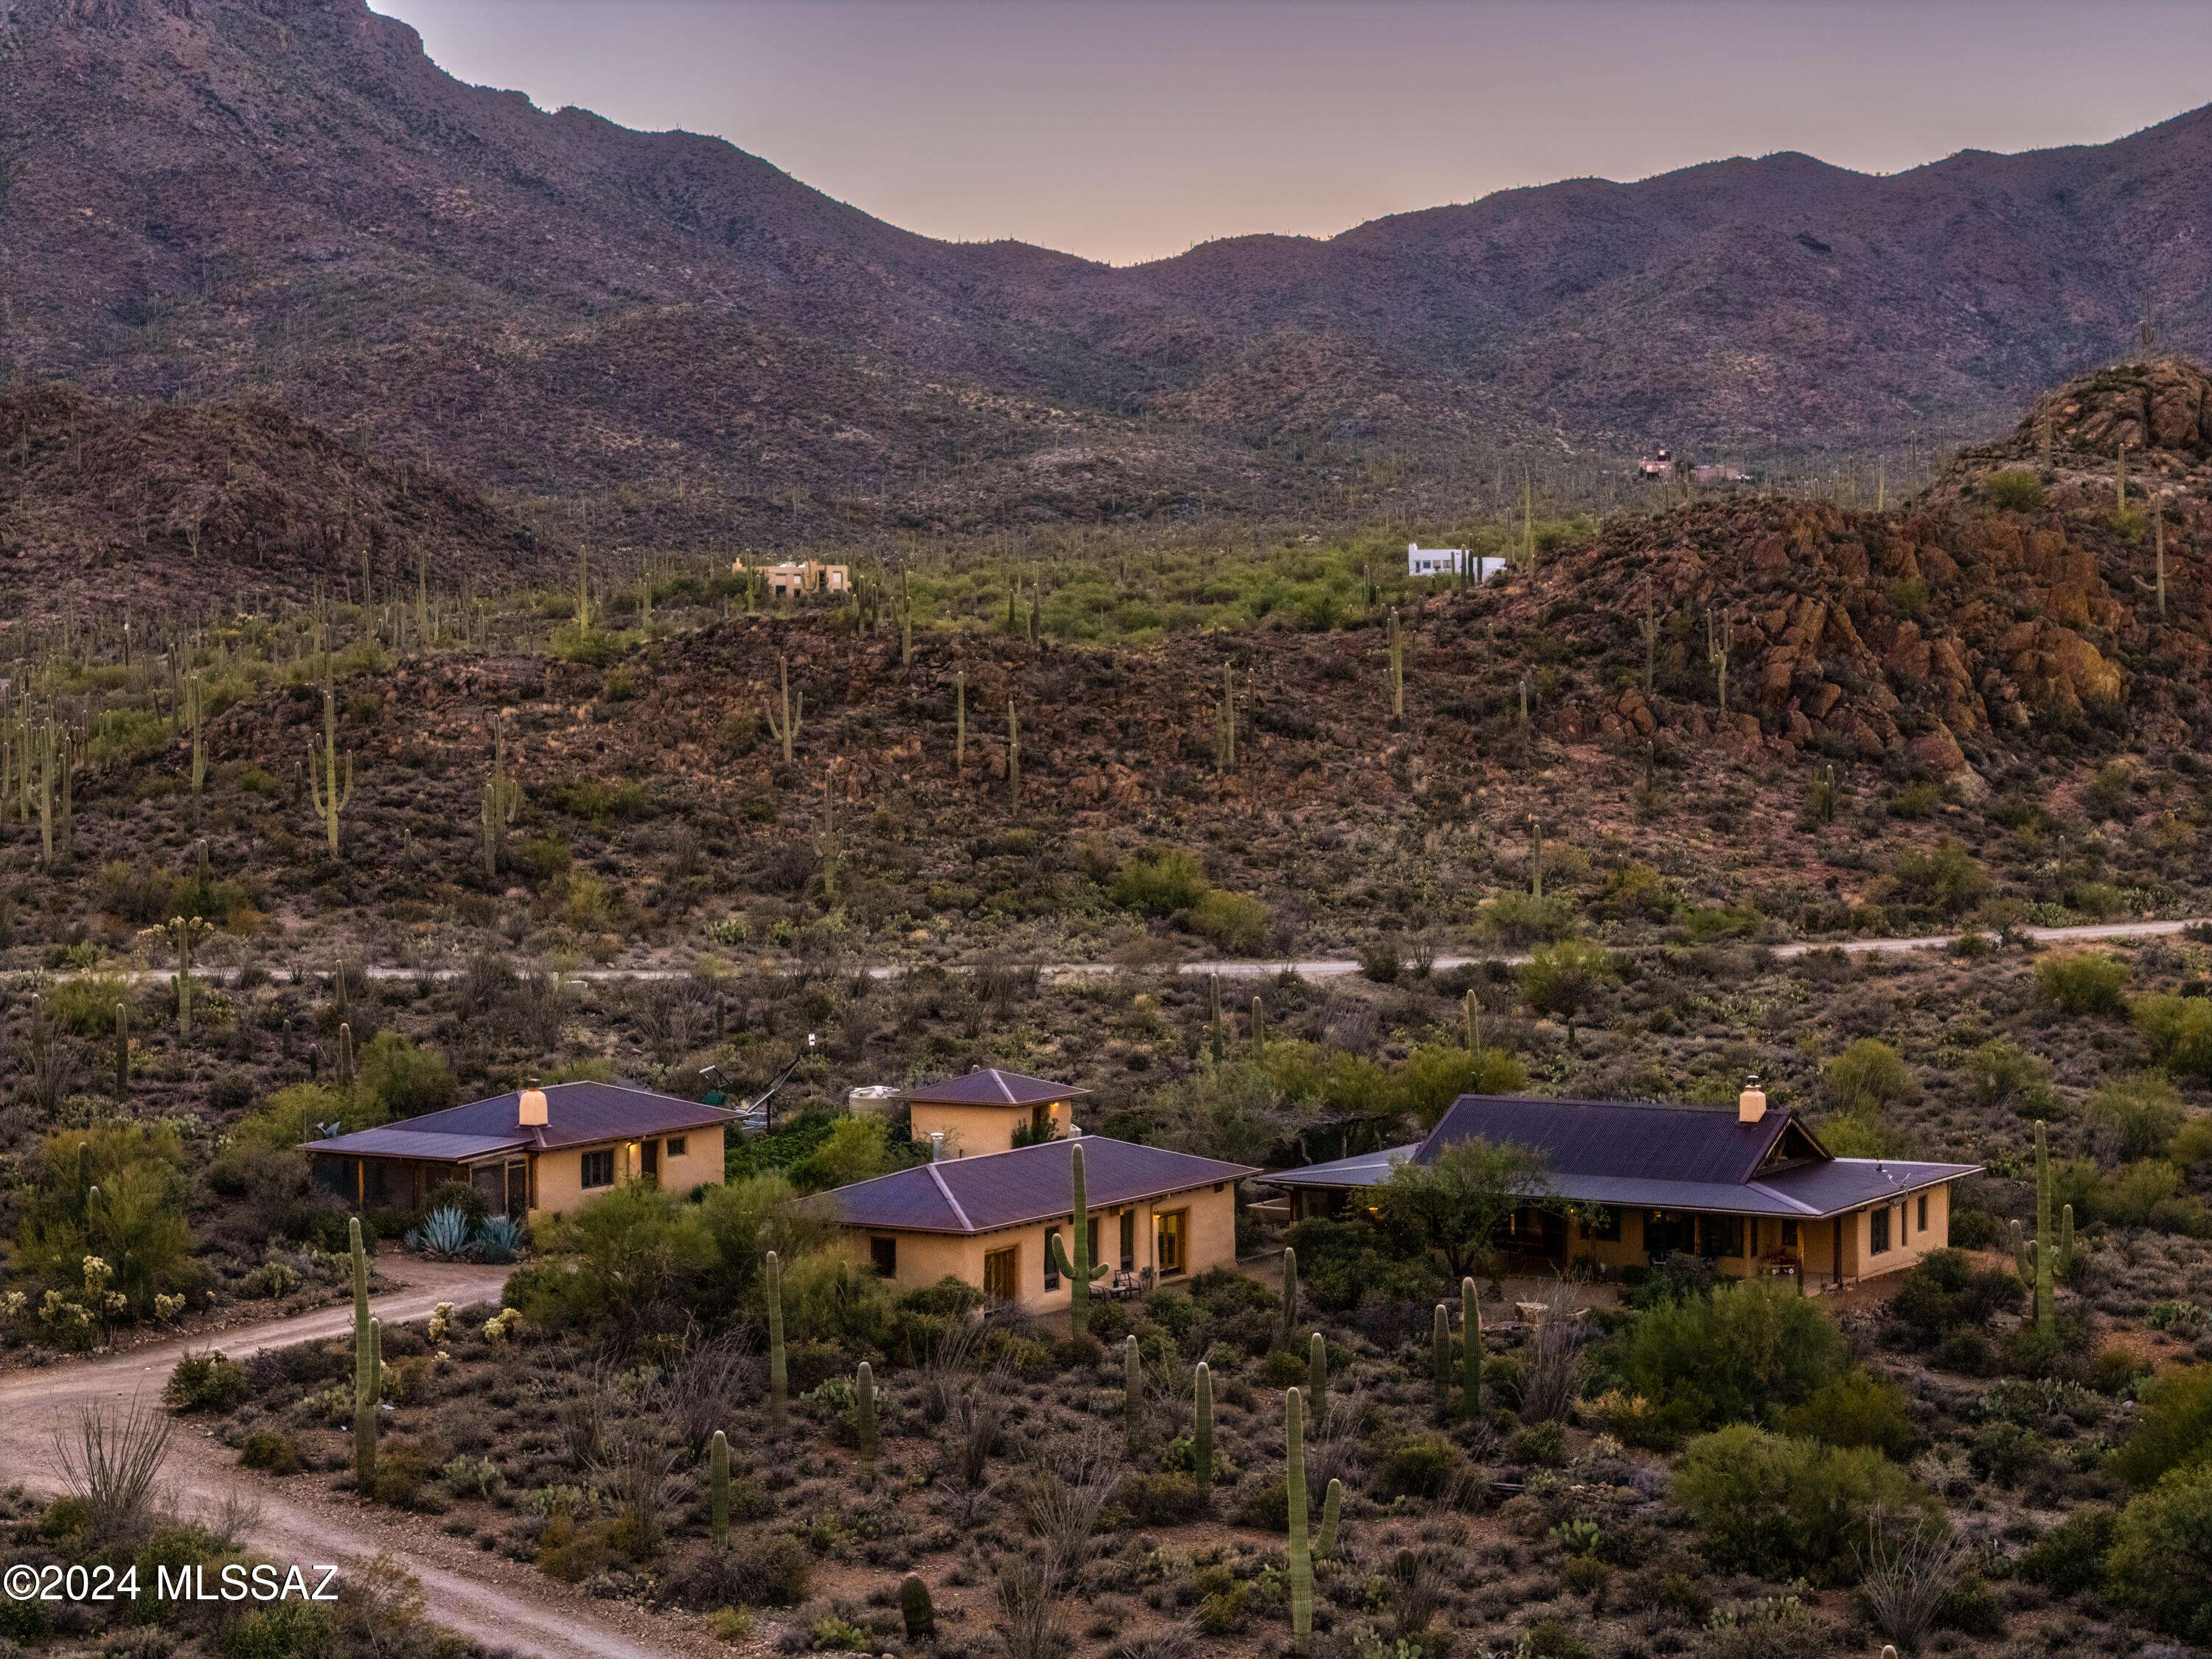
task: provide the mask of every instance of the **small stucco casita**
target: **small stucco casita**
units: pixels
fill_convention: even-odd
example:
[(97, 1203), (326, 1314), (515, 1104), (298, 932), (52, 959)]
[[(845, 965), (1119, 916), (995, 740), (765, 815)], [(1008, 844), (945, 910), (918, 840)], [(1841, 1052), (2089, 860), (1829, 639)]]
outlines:
[(1083, 1148), (1092, 1261), (1106, 1267), (1103, 1290), (1142, 1291), (1236, 1262), (1236, 1184), (1257, 1172), (1254, 1168), (1099, 1136), (1073, 1135), (1024, 1147), (940, 1160), (835, 1189), (811, 1200), (838, 1221), (851, 1256), (901, 1289), (921, 1288), (951, 1277), (998, 1300), (1042, 1313), (1066, 1307), (1072, 1294), (1065, 1276), (1057, 1271), (1048, 1242), (1073, 1225), (1073, 1150)]
[(435, 1188), (452, 1181), (467, 1182), (483, 1194), (489, 1211), (520, 1218), (568, 1212), (617, 1187), (646, 1179), (678, 1192), (723, 1182), (725, 1128), (735, 1114), (720, 1108), (617, 1084), (575, 1081), (513, 1091), (397, 1122), (305, 1144), (318, 1187), (361, 1208), (420, 1209)]
[(1678, 1254), (1701, 1257), (1723, 1276), (1792, 1276), (1803, 1289), (1834, 1288), (1909, 1267), (1948, 1243), (1952, 1186), (1981, 1165), (1834, 1157), (1789, 1109), (1771, 1108), (1756, 1086), (1744, 1090), (1735, 1111), (1675, 1103), (1564, 1100), (1462, 1095), (1421, 1142), (1265, 1176), (1290, 1194), (1294, 1218), (1363, 1212), (1401, 1163), (1432, 1163), (1453, 1146), (1473, 1139), (1528, 1147), (1544, 1157), (1549, 1192), (1516, 1212), (1499, 1243), (1513, 1256), (1615, 1270), (1650, 1266)]
[(918, 1146), (935, 1146), (939, 1158), (960, 1158), (1000, 1152), (1066, 1136), (1073, 1130), (1073, 1102), (1090, 1091), (1063, 1083), (996, 1068), (979, 1067), (966, 1074), (904, 1090), (900, 1097), (908, 1107), (911, 1138)]

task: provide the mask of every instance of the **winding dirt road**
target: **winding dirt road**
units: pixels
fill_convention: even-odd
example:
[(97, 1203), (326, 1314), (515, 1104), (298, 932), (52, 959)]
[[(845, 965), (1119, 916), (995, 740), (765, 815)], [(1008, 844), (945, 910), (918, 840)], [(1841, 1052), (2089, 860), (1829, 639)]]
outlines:
[[(544, 1659), (688, 1659), (715, 1650), (689, 1631), (624, 1607), (593, 1601), (522, 1565), (446, 1535), (422, 1518), (362, 1505), (313, 1487), (312, 1476), (278, 1480), (242, 1471), (230, 1451), (188, 1418), (179, 1419), (163, 1475), (179, 1513), (204, 1515), (230, 1498), (258, 1507), (244, 1535), (261, 1558), (277, 1563), (365, 1564), (382, 1553), (417, 1577), (433, 1621), (492, 1649)], [(235, 1327), (97, 1358), (0, 1372), (0, 1471), (34, 1492), (61, 1490), (53, 1440), (88, 1404), (127, 1408), (134, 1398), (155, 1402), (185, 1349), (218, 1348), (231, 1358), (346, 1332), (354, 1316), (349, 1302), (281, 1320)], [(497, 1300), (507, 1268), (408, 1261), (388, 1264), (398, 1287), (372, 1299), (374, 1310), (388, 1323), (426, 1317), (441, 1300), (462, 1305)]]

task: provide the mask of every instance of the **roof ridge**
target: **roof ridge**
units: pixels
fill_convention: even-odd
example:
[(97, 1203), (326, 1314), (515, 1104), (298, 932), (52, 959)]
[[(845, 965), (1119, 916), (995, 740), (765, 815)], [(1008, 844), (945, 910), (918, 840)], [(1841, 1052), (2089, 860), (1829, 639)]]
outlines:
[(939, 1192), (943, 1197), (963, 1230), (970, 1232), (976, 1231), (963, 1208), (945, 1180), (938, 1164), (933, 1161), (923, 1166), (927, 1170)]

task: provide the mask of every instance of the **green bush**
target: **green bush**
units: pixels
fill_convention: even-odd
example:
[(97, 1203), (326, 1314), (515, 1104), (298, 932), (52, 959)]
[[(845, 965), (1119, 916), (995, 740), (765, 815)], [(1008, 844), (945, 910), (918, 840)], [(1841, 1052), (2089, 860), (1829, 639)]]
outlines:
[(2119, 1478), (2138, 1486), (2148, 1486), (2172, 1470), (2212, 1464), (2212, 1364), (2169, 1369), (2145, 1383), (2140, 1392), (2140, 1406), (2130, 1433), (2109, 1457), (2108, 1468)]
[(1201, 862), (1194, 853), (1172, 848), (1152, 859), (1133, 858), (1126, 861), (1114, 878), (1109, 890), (1115, 903), (1150, 916), (1163, 917), (1195, 907), (1208, 890)]
[(240, 1446), (239, 1461), (242, 1467), (279, 1476), (298, 1473), (306, 1464), (299, 1441), (289, 1435), (264, 1429), (247, 1435)]
[(319, 1659), (341, 1650), (343, 1644), (329, 1607), (319, 1604), (288, 1600), (253, 1609), (222, 1627), (215, 1638), (215, 1649), (225, 1659)]
[(1376, 1498), (1386, 1502), (1406, 1495), (1434, 1499), (1444, 1494), (1466, 1468), (1466, 1457), (1453, 1443), (1441, 1435), (1420, 1435), (1401, 1439), (1385, 1453), (1376, 1471)]
[(1192, 928), (1224, 951), (1235, 955), (1248, 955), (1258, 951), (1265, 943), (1270, 920), (1269, 908), (1255, 897), (1220, 889), (1209, 889), (1191, 908)]
[(810, 1588), (812, 1553), (800, 1538), (779, 1530), (732, 1540), (732, 1567), (735, 1581), (746, 1587), (745, 1601), (755, 1606), (793, 1606), (805, 1600)]
[(1624, 1392), (1644, 1395), (1663, 1410), (1673, 1406), (1676, 1418), (1696, 1426), (1753, 1419), (1776, 1405), (1796, 1404), (1844, 1375), (1845, 1347), (1833, 1321), (1819, 1305), (1776, 1280), (1755, 1279), (1717, 1287), (1712, 1292), (1655, 1307), (1638, 1316), (1616, 1345), (1616, 1367)]
[(362, 1050), (358, 1070), (358, 1088), (378, 1103), (389, 1118), (408, 1117), (437, 1110), (454, 1103), (457, 1091), (453, 1074), (442, 1054), (389, 1030), (379, 1032)]
[(2103, 1576), (2105, 1560), (2110, 1551), (2117, 1528), (2118, 1513), (2106, 1507), (2080, 1510), (2042, 1534), (2021, 1558), (2017, 1576), (2023, 1581), (2039, 1585), (2057, 1595), (2072, 1595), (2098, 1586)]
[(2131, 1010), (2136, 1028), (2146, 1040), (2154, 1062), (2171, 1071), (2212, 1080), (2212, 999), (2158, 994), (2136, 1000)]
[[(87, 1292), (85, 1260), (95, 1256), (112, 1272), (107, 1290), (124, 1297), (128, 1312), (142, 1317), (152, 1312), (156, 1294), (185, 1291), (199, 1280), (191, 1259), (191, 1237), (185, 1213), (184, 1152), (176, 1132), (166, 1125), (128, 1124), (58, 1132), (48, 1136), (32, 1172), (30, 1193), (20, 1200), (21, 1218), (10, 1266), (17, 1279), (81, 1301)], [(85, 1184), (100, 1188), (100, 1201), (93, 1204), (80, 1184), (80, 1147), (85, 1149)]]
[(2201, 1464), (2167, 1474), (2151, 1491), (2132, 1500), (2119, 1515), (2106, 1565), (2107, 1586), (2114, 1599), (2138, 1612), (2160, 1630), (2200, 1645), (2212, 1644), (2212, 1465)]
[(1779, 1412), (1775, 1419), (1776, 1431), (1790, 1436), (1821, 1441), (1830, 1445), (1870, 1447), (1899, 1460), (1910, 1455), (1918, 1438), (1906, 1398), (1902, 1389), (1860, 1369), (1815, 1389), (1799, 1405)]
[(1177, 1471), (1140, 1472), (1124, 1477), (1115, 1487), (1112, 1503), (1132, 1526), (1146, 1527), (1177, 1525), (1195, 1516), (1202, 1508), (1201, 1495), (1193, 1474)]
[(2183, 1123), (2184, 1108), (2179, 1093), (2166, 1079), (2156, 1073), (2145, 1073), (2106, 1083), (2090, 1098), (2084, 1109), (2086, 1120), (2118, 1133), (2120, 1158), (2128, 1160), (2142, 1160), (2162, 1153)]
[(2004, 510), (2027, 513), (2039, 511), (2044, 503), (2044, 487), (2036, 474), (2024, 468), (2005, 468), (1990, 472), (1983, 482), (1983, 490), (1992, 504)]
[(1777, 1579), (1799, 1575), (1830, 1583), (1847, 1573), (1856, 1553), (1866, 1550), (1873, 1525), (1884, 1517), (1917, 1516), (1929, 1527), (1942, 1523), (1942, 1505), (1879, 1452), (1864, 1447), (1830, 1447), (1736, 1423), (1691, 1442), (1676, 1465), (1673, 1497), (1692, 1516), (1715, 1556), (1733, 1569)]
[(205, 1410), (228, 1411), (244, 1401), (250, 1389), (244, 1368), (216, 1351), (195, 1354), (188, 1350), (176, 1364), (164, 1389), (164, 1402), (180, 1412)]
[(1503, 942), (1522, 946), (1560, 939), (1571, 929), (1576, 917), (1572, 901), (1556, 894), (1540, 898), (1517, 890), (1498, 895), (1482, 906), (1480, 920), (1486, 931)]
[(2124, 1012), (2129, 968), (2106, 952), (2084, 951), (2044, 957), (2035, 965), (2034, 981), (2039, 991), (2063, 1012), (2074, 1016)]
[(1987, 893), (1990, 884), (1987, 876), (1961, 842), (1947, 837), (1932, 848), (1909, 850), (1899, 857), (1893, 871), (1893, 879), (1898, 897), (1908, 905), (1917, 907), (1946, 917), (1958, 917), (1972, 908)]
[(1876, 1113), (1893, 1103), (1907, 1097), (1913, 1091), (1913, 1076), (1897, 1050), (1878, 1039), (1863, 1038), (1853, 1042), (1824, 1067), (1824, 1080), (1840, 1109), (1846, 1113)]

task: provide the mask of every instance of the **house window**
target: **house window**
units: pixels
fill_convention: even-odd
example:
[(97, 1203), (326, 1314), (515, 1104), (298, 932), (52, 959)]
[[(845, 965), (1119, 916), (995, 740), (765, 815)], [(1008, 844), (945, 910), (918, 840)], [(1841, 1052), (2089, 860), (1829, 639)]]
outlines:
[(1060, 1228), (1054, 1226), (1047, 1229), (1045, 1236), (1043, 1277), (1043, 1289), (1048, 1292), (1059, 1289), (1060, 1277), (1057, 1267), (1055, 1246), (1060, 1237)]
[(1793, 1220), (1784, 1219), (1781, 1224), (1782, 1245), (1784, 1249), (1796, 1249), (1799, 1244), (1799, 1224)]
[(1096, 1269), (1102, 1262), (1099, 1249), (1099, 1220), (1094, 1216), (1087, 1218), (1087, 1236), (1088, 1261)]
[(1136, 1266), (1136, 1213), (1133, 1208), (1123, 1212), (1121, 1218), (1120, 1252), (1121, 1271), (1134, 1272)]
[(870, 1240), (870, 1254), (872, 1268), (884, 1279), (894, 1279), (896, 1275), (896, 1239), (893, 1237), (872, 1237)]
[(583, 1153), (581, 1162), (581, 1187), (586, 1190), (611, 1187), (614, 1182), (614, 1151), (610, 1148)]
[(1875, 1255), (1885, 1254), (1891, 1247), (1892, 1213), (1889, 1206), (1886, 1206), (1869, 1213), (1869, 1253)]
[(1741, 1218), (1735, 1216), (1714, 1215), (1706, 1217), (1704, 1223), (1704, 1255), (1709, 1259), (1743, 1255), (1743, 1237)]
[(671, 1158), (680, 1158), (686, 1155), (689, 1137), (681, 1136), (669, 1137), (666, 1142), (666, 1155)]
[(1188, 1210), (1178, 1210), (1157, 1216), (1158, 1232), (1158, 1264), (1161, 1277), (1183, 1273), (1187, 1269), (1187, 1237)]
[(995, 1301), (1012, 1302), (1018, 1298), (1018, 1246), (987, 1252), (984, 1259), (983, 1289), (988, 1297)]
[(1929, 1230), (1929, 1202), (1928, 1194), (1923, 1192), (1917, 1198), (1917, 1231), (1923, 1234)]
[(1582, 1224), (1582, 1234), (1585, 1239), (1617, 1243), (1621, 1238), (1621, 1217), (1620, 1210), (1613, 1206), (1600, 1206), (1584, 1216)]

